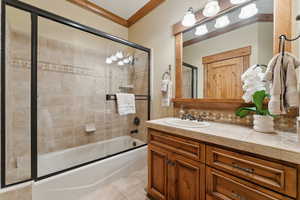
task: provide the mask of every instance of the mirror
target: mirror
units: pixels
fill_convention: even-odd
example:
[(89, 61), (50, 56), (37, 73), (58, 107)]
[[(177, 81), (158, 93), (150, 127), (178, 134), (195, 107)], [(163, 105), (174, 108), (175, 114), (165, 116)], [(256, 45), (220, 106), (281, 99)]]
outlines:
[(219, 16), (214, 19), (205, 20), (196, 27), (183, 33), (183, 55), (182, 78), (182, 98), (219, 99), (241, 99), (243, 94), (241, 76), (246, 69), (252, 65), (261, 64), (266, 65), (273, 55), (273, 0), (257, 0), (252, 3), (245, 6), (232, 9)]

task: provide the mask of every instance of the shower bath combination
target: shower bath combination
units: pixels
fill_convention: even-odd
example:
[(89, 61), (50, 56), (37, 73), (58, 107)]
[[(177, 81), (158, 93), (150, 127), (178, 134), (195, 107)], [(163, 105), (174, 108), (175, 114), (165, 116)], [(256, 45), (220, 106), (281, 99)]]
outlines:
[[(1, 98), (2, 107), (1, 118), (1, 187), (3, 188), (32, 180), (37, 181), (59, 174), (63, 176), (67, 171), (88, 165), (108, 158), (112, 159), (119, 154), (126, 152), (134, 157), (132, 152), (141, 152), (137, 148), (143, 148), (146, 144), (146, 135), (144, 122), (150, 118), (150, 49), (122, 39), (18, 1), (12, 0), (2, 1), (2, 13)], [(126, 90), (136, 95), (136, 107), (137, 113), (133, 115), (121, 116), (117, 115), (115, 94), (120, 91), (120, 86), (132, 86)], [(130, 65), (120, 66), (116, 63), (106, 63), (107, 54), (106, 49), (111, 49), (117, 52), (121, 49), (135, 57)]]

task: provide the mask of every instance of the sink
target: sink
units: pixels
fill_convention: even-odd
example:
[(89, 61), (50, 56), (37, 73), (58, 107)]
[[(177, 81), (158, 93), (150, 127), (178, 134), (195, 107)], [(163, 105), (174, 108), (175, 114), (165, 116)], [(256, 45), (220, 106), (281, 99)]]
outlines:
[(165, 120), (165, 124), (166, 122), (167, 124), (177, 126), (189, 128), (201, 128), (206, 127), (210, 125), (208, 122), (202, 122), (186, 120), (176, 119), (169, 119)]

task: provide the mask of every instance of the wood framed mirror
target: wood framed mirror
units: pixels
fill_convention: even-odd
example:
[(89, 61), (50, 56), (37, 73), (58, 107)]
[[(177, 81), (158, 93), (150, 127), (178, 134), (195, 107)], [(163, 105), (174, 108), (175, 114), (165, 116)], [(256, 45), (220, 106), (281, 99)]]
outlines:
[[(230, 0), (219, 0), (221, 11), (215, 16), (211, 18), (204, 17), (201, 10), (195, 13), (197, 21), (196, 25), (192, 27), (185, 27), (181, 25), (181, 21), (173, 25), (173, 32), (176, 43), (176, 90), (174, 102), (176, 106), (185, 105), (185, 107), (189, 107), (221, 109), (235, 109), (238, 107), (246, 105), (242, 99), (242, 84), (240, 76), (247, 68), (255, 64), (267, 64), (274, 54), (278, 53), (279, 49), (279, 36), (284, 33), (287, 37), (291, 37), (293, 17), (292, 16), (292, 8), (293, 0), (249, 0), (244, 3), (237, 5), (230, 4)], [(251, 17), (244, 19), (239, 17), (242, 8), (254, 2), (258, 9), (258, 13)], [(230, 24), (222, 28), (215, 28), (216, 19), (226, 15), (230, 20)], [(208, 32), (202, 35), (195, 35), (196, 28), (204, 24), (208, 28)], [(197, 68), (197, 78), (186, 69), (185, 65), (193, 66)], [(291, 44), (287, 44), (286, 50), (291, 52)]]

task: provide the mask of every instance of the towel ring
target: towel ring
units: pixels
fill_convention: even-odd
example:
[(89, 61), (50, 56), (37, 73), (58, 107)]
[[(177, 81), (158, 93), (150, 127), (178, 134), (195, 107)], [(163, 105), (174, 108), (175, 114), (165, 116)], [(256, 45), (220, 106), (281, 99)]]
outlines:
[(168, 77), (170, 77), (170, 73), (168, 72), (164, 72), (162, 76), (162, 80), (164, 80)]
[(166, 80), (166, 78), (172, 79), (171, 78), (171, 65), (169, 65), (169, 67), (168, 71), (164, 72), (162, 76), (162, 80)]
[(280, 39), (279, 44), (279, 52), (283, 53), (282, 54), (283, 57), (285, 54), (285, 43), (286, 41), (291, 42), (295, 41), (299, 39), (300, 39), (300, 33), (296, 38), (290, 39), (288, 39), (286, 35), (282, 35), (278, 38)]

